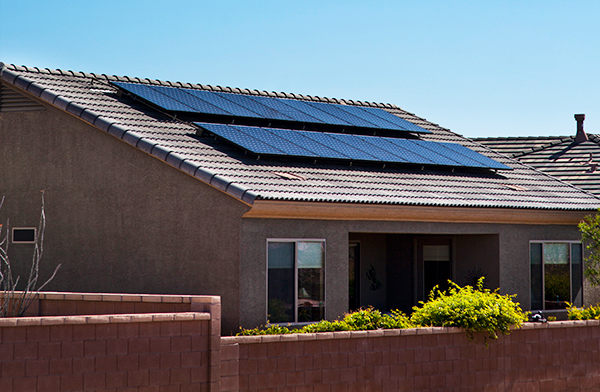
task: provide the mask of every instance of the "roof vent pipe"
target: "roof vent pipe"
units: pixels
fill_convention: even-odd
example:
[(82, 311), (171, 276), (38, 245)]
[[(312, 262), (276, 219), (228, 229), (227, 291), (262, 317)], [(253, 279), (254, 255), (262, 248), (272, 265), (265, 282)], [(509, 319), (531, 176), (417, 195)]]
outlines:
[(574, 116), (577, 122), (577, 132), (575, 138), (575, 142), (578, 143), (584, 142), (588, 140), (588, 138), (585, 132), (583, 127), (583, 123), (585, 119), (585, 114), (575, 114)]

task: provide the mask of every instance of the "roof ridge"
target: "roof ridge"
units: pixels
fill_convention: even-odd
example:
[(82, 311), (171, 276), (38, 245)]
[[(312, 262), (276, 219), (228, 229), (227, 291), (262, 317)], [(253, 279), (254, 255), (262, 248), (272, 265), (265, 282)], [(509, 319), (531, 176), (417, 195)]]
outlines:
[(188, 88), (202, 90), (233, 93), (245, 95), (254, 95), (319, 102), (358, 106), (373, 107), (377, 108), (402, 109), (395, 104), (335, 98), (307, 95), (300, 94), (253, 89), (214, 85), (206, 85), (194, 83), (165, 81), (161, 80), (146, 78), (77, 72), (58, 69), (42, 68), (0, 63), (0, 68), (4, 67), (10, 70), (79, 77), (92, 78), (113, 82), (114, 81), (174, 87)]

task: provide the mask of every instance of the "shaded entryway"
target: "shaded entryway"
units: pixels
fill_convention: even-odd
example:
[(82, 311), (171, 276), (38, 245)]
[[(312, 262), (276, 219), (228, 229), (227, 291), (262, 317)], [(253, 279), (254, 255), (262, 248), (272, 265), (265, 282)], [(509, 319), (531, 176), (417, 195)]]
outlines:
[(474, 284), (480, 276), (485, 276), (486, 287), (496, 289), (499, 285), (499, 247), (497, 234), (468, 234), (444, 235), (361, 233), (349, 233), (349, 310), (367, 306), (372, 306), (383, 311), (399, 309), (408, 314), (419, 301), (426, 300), (431, 289), (438, 284), (442, 288), (448, 288), (448, 278), (460, 285)]

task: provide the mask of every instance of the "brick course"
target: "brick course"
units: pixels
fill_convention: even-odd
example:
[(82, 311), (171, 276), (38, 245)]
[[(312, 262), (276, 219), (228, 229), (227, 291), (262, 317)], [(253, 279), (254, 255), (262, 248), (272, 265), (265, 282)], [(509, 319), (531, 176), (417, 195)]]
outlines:
[(210, 379), (209, 370), (218, 364), (209, 362), (209, 349), (220, 350), (220, 344), (215, 345), (214, 340), (220, 328), (219, 312), (214, 310), (220, 306), (218, 297), (106, 294), (40, 293), (25, 317), (0, 319), (0, 392), (30, 391), (60, 392), (77, 391), (159, 391), (163, 390), (184, 391), (219, 391), (220, 379)]
[(286, 391), (476, 391), (600, 391), (600, 320), (554, 322), (543, 324), (526, 323), (524, 327), (485, 345), (481, 334), (472, 341), (468, 340), (464, 331), (454, 328), (429, 328), (406, 330), (341, 332), (321, 334), (239, 337), (222, 337), (222, 357), (228, 364), (237, 360), (237, 368), (227, 364), (223, 391), (281, 392)]

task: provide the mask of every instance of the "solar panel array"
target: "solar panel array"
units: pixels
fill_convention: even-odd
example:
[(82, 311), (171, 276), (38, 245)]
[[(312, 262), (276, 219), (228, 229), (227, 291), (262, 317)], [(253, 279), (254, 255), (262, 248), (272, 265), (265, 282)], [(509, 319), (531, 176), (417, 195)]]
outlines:
[(116, 86), (168, 111), (251, 118), (286, 121), (298, 123), (335, 125), (350, 128), (365, 128), (381, 130), (404, 131), (419, 133), (432, 133), (427, 130), (379, 108), (364, 107), (268, 97), (218, 92), (153, 85), (119, 82), (112, 82)]
[(337, 159), (394, 163), (399, 163), (495, 169), (511, 169), (511, 168), (458, 144), (384, 137), (284, 129), (212, 123), (194, 123), (202, 128), (238, 146), (255, 154), (261, 154), (281, 156)]

